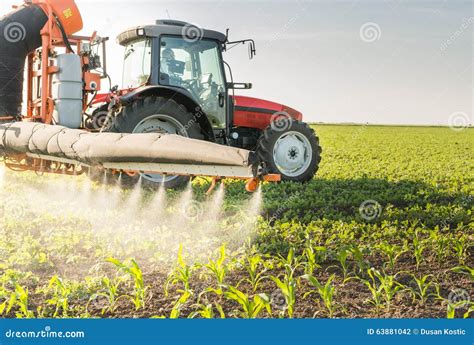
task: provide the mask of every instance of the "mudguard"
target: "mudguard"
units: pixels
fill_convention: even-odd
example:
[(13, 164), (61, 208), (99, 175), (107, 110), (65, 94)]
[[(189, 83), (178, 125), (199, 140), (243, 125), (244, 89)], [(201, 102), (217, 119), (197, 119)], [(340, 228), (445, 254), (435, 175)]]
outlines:
[(138, 99), (153, 96), (158, 96), (172, 98), (179, 103), (184, 105), (188, 110), (190, 112), (195, 115), (195, 119), (199, 124), (207, 141), (215, 142), (216, 140), (212, 126), (207, 116), (202, 109), (191, 93), (181, 88), (168, 86), (154, 85), (156, 86), (142, 86), (120, 97), (121, 104), (125, 106), (129, 105)]

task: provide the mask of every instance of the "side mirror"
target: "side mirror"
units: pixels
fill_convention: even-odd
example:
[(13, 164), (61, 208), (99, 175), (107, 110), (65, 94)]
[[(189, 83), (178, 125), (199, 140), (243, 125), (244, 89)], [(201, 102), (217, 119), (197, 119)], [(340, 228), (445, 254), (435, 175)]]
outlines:
[(253, 88), (253, 84), (251, 83), (228, 83), (227, 86), (228, 89), (241, 90), (249, 90)]
[(252, 41), (250, 41), (249, 44), (249, 59), (252, 60), (256, 55), (256, 46), (254, 42)]

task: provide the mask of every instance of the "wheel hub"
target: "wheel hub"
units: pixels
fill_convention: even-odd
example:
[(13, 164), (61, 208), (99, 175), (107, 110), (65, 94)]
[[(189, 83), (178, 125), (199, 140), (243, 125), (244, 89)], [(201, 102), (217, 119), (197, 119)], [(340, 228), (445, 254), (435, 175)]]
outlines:
[(292, 147), (290, 150), (289, 154), (289, 158), (292, 160), (296, 160), (298, 157), (299, 153), (299, 149), (296, 147)]
[(274, 148), (274, 161), (281, 172), (286, 175), (292, 177), (298, 176), (305, 172), (311, 164), (312, 150), (309, 140), (302, 134), (298, 132), (289, 132), (281, 136), (277, 141)]

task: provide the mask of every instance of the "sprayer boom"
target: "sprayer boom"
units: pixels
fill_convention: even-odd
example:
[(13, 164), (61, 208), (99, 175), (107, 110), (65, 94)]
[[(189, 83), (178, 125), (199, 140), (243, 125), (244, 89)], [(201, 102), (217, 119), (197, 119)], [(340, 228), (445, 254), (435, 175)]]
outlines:
[[(6, 165), (15, 170), (29, 170), (42, 173), (80, 174), (87, 171), (99, 171), (132, 176), (139, 174), (153, 174), (196, 177), (201, 176), (217, 179), (227, 178), (249, 180), (248, 191), (254, 191), (259, 184), (255, 185), (255, 181), (266, 180), (278, 180), (275, 176), (264, 176), (258, 162), (252, 152), (236, 148), (228, 147), (208, 142), (186, 138), (176, 135), (169, 135), (156, 133), (142, 134), (94, 133), (57, 126), (24, 122), (0, 125), (0, 151), (6, 159)], [(193, 150), (186, 148), (191, 146)]]

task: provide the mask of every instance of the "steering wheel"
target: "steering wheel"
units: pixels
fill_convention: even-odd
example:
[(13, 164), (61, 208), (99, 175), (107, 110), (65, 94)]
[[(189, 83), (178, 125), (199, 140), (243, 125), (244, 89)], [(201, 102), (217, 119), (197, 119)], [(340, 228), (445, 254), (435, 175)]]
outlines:
[(191, 79), (187, 80), (181, 81), (182, 87), (183, 87), (189, 91), (194, 95), (197, 96), (200, 92), (201, 87), (200, 83), (198, 79)]

